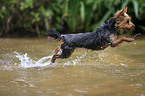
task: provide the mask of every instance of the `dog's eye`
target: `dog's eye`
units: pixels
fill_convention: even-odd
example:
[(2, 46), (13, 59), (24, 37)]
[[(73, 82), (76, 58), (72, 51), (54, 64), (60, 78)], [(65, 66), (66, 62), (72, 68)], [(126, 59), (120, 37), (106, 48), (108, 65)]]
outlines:
[(129, 21), (128, 19), (126, 23), (129, 23)]

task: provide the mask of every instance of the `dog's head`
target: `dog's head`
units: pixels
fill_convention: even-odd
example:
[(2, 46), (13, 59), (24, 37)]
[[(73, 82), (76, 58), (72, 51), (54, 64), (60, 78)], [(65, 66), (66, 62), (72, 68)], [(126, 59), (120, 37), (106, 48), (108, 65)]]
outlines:
[(119, 11), (117, 11), (114, 17), (115, 17), (117, 25), (117, 29), (119, 30), (123, 30), (121, 29), (128, 31), (130, 31), (134, 29), (135, 27), (135, 25), (131, 22), (131, 18), (129, 16), (126, 12), (127, 12), (127, 7)]

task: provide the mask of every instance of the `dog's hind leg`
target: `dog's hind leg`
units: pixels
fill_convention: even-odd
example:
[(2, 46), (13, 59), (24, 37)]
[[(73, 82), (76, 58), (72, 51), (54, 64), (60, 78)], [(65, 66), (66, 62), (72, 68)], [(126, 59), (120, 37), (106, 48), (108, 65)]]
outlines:
[(55, 47), (54, 54), (58, 54), (58, 52), (62, 50), (60, 48), (59, 45), (56, 49)]
[(51, 63), (54, 63), (57, 58), (61, 58), (61, 55), (56, 55), (58, 54), (54, 55), (53, 56), (51, 59)]
[(52, 58), (51, 59), (51, 63), (54, 63), (57, 58), (60, 58), (65, 59), (71, 56), (72, 52), (73, 53), (75, 49), (74, 47), (70, 47), (67, 45), (63, 43), (62, 42), (61, 47), (62, 48), (58, 47), (54, 50), (54, 54)]
[(56, 48), (55, 47), (54, 54), (51, 59), (51, 63), (54, 63), (57, 58), (61, 58), (61, 55), (59, 55), (62, 51), (59, 46)]

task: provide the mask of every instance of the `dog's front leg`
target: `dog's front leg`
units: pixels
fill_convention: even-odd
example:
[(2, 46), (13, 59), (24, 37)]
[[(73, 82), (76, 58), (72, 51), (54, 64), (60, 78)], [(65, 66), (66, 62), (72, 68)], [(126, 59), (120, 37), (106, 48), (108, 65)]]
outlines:
[(119, 39), (112, 42), (111, 47), (117, 47), (121, 45), (122, 42), (123, 44), (123, 41), (130, 42), (134, 41), (134, 38), (131, 38), (123, 37)]

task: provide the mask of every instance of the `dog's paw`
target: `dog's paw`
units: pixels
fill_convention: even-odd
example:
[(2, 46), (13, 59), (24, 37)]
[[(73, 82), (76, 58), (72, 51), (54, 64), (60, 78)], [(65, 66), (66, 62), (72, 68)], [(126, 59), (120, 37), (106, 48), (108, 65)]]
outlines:
[(134, 41), (134, 38), (132, 38), (122, 37), (122, 40), (127, 42), (131, 42)]
[(127, 38), (126, 42), (127, 41), (128, 42), (132, 42), (136, 39), (132, 38)]

